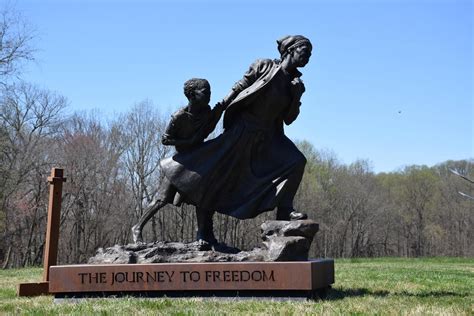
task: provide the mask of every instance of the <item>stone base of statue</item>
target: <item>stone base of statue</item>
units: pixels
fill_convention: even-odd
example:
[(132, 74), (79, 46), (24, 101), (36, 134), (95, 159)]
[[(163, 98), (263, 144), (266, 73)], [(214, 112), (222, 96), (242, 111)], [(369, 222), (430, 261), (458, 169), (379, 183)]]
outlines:
[(244, 251), (222, 244), (212, 245), (203, 241), (198, 241), (190, 243), (172, 242), (160, 242), (131, 244), (122, 246), (118, 245), (104, 249), (100, 248), (94, 257), (89, 259), (88, 264), (130, 264), (196, 262), (249, 262), (302, 261), (308, 260), (308, 253), (314, 236), (320, 226), (312, 220), (280, 221), (265, 221), (261, 226), (262, 238), (264, 247), (254, 249), (250, 251)]
[(318, 224), (310, 220), (298, 221), (268, 221), (262, 224), (262, 237), (265, 248), (256, 248), (250, 251), (244, 251), (221, 244), (212, 246), (202, 241), (190, 243), (162, 242), (135, 244), (99, 249), (96, 255), (90, 259), (88, 265), (55, 266), (50, 268), (51, 279), (49, 289), (57, 298), (74, 297), (133, 295), (151, 297), (167, 296), (172, 297), (181, 297), (185, 296), (307, 298), (321, 297), (334, 281), (334, 263), (332, 259), (308, 260), (308, 252), (313, 238), (318, 229)]
[(191, 297), (195, 296), (204, 297), (263, 297), (286, 298), (319, 298), (334, 281), (334, 265), (333, 260), (319, 260), (288, 262), (248, 262), (176, 263), (85, 265), (55, 266), (50, 268), (51, 279), (48, 291), (58, 298), (74, 298), (105, 296), (120, 296), (124, 295), (152, 297)]

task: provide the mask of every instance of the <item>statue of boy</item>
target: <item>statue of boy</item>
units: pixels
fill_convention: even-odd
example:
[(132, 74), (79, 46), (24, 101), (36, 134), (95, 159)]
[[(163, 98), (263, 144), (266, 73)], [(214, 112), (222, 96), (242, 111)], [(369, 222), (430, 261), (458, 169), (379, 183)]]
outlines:
[(183, 152), (191, 149), (203, 142), (206, 137), (213, 131), (223, 112), (223, 107), (219, 103), (212, 111), (208, 104), (210, 100), (211, 92), (209, 82), (205, 79), (194, 78), (185, 82), (184, 87), (184, 93), (189, 101), (188, 105), (174, 113), (166, 129), (165, 133), (162, 137), (162, 143), (165, 145), (174, 145), (177, 152)]
[[(205, 79), (194, 78), (184, 82), (184, 93), (188, 100), (188, 105), (174, 113), (162, 137), (162, 143), (165, 145), (174, 145), (178, 153), (184, 153), (194, 148), (203, 142), (215, 128), (224, 110), (223, 104), (218, 103), (212, 110), (208, 104), (210, 100), (211, 91), (209, 82)], [(132, 227), (132, 235), (134, 243), (143, 242), (142, 231), (147, 222), (152, 218), (157, 211), (167, 204), (172, 203), (179, 206), (183, 201), (183, 198), (165, 176), (159, 188), (157, 196), (147, 208), (139, 220), (137, 224)], [(213, 237), (212, 230), (212, 218), (212, 213), (206, 215), (204, 210), (197, 208), (198, 229), (197, 236), (197, 240), (202, 239), (214, 243), (216, 238), (209, 240), (208, 235)]]

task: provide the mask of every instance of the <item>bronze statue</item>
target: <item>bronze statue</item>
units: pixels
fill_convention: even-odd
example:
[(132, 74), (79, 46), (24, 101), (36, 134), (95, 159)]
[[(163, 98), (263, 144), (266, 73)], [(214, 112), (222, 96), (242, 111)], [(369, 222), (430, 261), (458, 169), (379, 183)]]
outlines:
[[(167, 203), (184, 201), (197, 207), (198, 230), (197, 238), (213, 243), (217, 243), (213, 233), (212, 218), (214, 211), (241, 219), (252, 218), (264, 212), (277, 208), (277, 220), (290, 220), (305, 219), (307, 215), (293, 210), (293, 200), (303, 175), (306, 159), (293, 143), (284, 134), (283, 123), (290, 125), (299, 115), (300, 99), (305, 90), (298, 68), (303, 67), (309, 62), (313, 45), (307, 38), (298, 35), (284, 37), (277, 42), (281, 60), (260, 59), (253, 63), (242, 79), (235, 84), (229, 94), (216, 105), (215, 111), (225, 110), (224, 119), (224, 132), (216, 138), (205, 142), (193, 143), (191, 149), (176, 153), (173, 157), (162, 160), (161, 164), (165, 177), (158, 197), (149, 207), (139, 223), (132, 228), (134, 241), (140, 241), (141, 231), (146, 223), (157, 210)], [(175, 199), (178, 192), (179, 200)]]
[[(205, 79), (194, 78), (184, 82), (184, 93), (188, 100), (188, 105), (174, 113), (162, 137), (162, 143), (165, 145), (174, 145), (178, 154), (190, 151), (201, 143), (214, 129), (222, 115), (223, 107), (220, 103), (212, 109), (208, 104), (210, 100), (211, 92), (209, 82)], [(147, 208), (137, 223), (132, 229), (132, 235), (135, 243), (143, 241), (142, 234), (143, 228), (156, 212), (168, 203), (179, 205), (183, 202), (182, 197), (175, 187), (165, 177), (160, 186), (157, 196), (154, 200)]]

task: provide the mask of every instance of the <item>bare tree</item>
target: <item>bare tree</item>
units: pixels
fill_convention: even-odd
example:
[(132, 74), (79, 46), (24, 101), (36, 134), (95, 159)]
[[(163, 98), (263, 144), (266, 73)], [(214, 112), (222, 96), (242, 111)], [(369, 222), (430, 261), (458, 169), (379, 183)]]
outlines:
[[(474, 249), (474, 244), (473, 240), (474, 234), (472, 228), (474, 224), (474, 201), (466, 196), (460, 196), (458, 192), (470, 192), (465, 194), (472, 197), (474, 187), (468, 179), (472, 179), (474, 174), (473, 161), (473, 160), (454, 161), (450, 161), (437, 165), (436, 170), (441, 180), (438, 187), (439, 192), (436, 203), (438, 219), (435, 224), (437, 234), (432, 237), (438, 237), (433, 243), (435, 246), (434, 252), (445, 255), (454, 256), (472, 256)], [(452, 169), (464, 176), (454, 177), (452, 174)]]
[(0, 10), (0, 84), (6, 85), (9, 77), (19, 75), (22, 67), (25, 62), (34, 60), (34, 54), (35, 50), (32, 45), (35, 34), (33, 30), (18, 11), (14, 7), (12, 3), (7, 1)]
[(98, 248), (117, 243), (125, 243), (128, 238), (129, 225), (127, 225), (128, 211), (131, 205), (126, 182), (121, 171), (120, 157), (123, 153), (123, 145), (120, 140), (121, 132), (114, 126), (103, 122), (94, 114), (73, 115), (64, 126), (61, 137), (58, 141), (61, 145), (60, 154), (61, 165), (65, 168), (68, 181), (64, 184), (63, 203), (61, 218), (61, 229), (60, 250), (62, 262), (85, 262)]
[[(137, 220), (143, 215), (144, 208), (151, 203), (157, 192), (161, 178), (159, 161), (169, 154), (174, 149), (169, 146), (165, 146), (161, 144), (161, 137), (165, 130), (166, 126), (166, 122), (159, 112), (154, 109), (152, 104), (148, 99), (135, 105), (132, 109), (122, 120), (124, 123), (123, 133), (125, 148), (123, 159), (130, 186), (134, 199), (134, 219)], [(158, 235), (156, 227), (156, 218), (152, 217), (152, 232), (154, 241), (158, 239)], [(163, 216), (157, 215), (161, 233), (163, 234), (164, 223)]]
[(3, 163), (0, 167), (0, 210), (2, 226), (2, 240), (0, 248), (4, 250), (7, 245), (14, 249), (10, 253), (17, 265), (25, 265), (39, 262), (41, 258), (44, 234), (39, 233), (44, 229), (42, 222), (46, 215), (45, 202), (47, 186), (44, 180), (51, 166), (54, 162), (53, 145), (61, 120), (62, 111), (67, 103), (65, 98), (49, 91), (40, 89), (33, 85), (22, 83), (2, 87), (2, 94), (0, 100), (0, 129), (2, 136), (0, 144), (0, 159)]
[[(457, 171), (453, 169), (450, 169), (451, 172), (456, 175), (463, 179), (472, 184), (474, 184), (474, 181), (469, 178), (466, 176), (464, 176)], [(474, 197), (473, 197), (470, 195), (460, 191), (458, 191), (459, 194), (469, 199), (474, 200)]]

